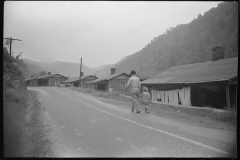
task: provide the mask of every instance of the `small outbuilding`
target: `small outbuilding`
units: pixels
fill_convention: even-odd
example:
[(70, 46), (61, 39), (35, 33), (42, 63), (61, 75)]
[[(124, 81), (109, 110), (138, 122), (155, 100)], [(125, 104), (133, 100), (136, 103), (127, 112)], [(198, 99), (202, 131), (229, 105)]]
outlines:
[(149, 92), (151, 93), (153, 101), (158, 101), (164, 103), (176, 105), (195, 106), (210, 106), (216, 108), (222, 109), (225, 107), (230, 107), (236, 105), (237, 91), (237, 79), (238, 57), (234, 58), (222, 59), (200, 63), (190, 64), (172, 67), (159, 74), (141, 82), (142, 86), (145, 86), (149, 88)]
[(111, 75), (98, 79), (95, 80), (90, 82), (87, 82), (87, 87), (90, 88), (97, 90), (106, 91), (112, 92), (113, 90), (119, 92), (124, 92), (124, 90), (129, 78), (130, 78), (130, 75), (126, 73), (122, 72), (123, 73), (115, 73), (115, 68), (111, 68)]

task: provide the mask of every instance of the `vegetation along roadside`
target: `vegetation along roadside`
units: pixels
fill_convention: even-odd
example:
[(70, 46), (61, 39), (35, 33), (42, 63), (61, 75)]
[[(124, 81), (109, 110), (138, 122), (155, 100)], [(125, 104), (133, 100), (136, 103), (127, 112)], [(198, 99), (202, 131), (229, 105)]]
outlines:
[(27, 90), (23, 77), (23, 72), (19, 69), (25, 69), (19, 65), (23, 63), (19, 59), (19, 55), (15, 57), (11, 57), (5, 47), (3, 50), (3, 113), (3, 135), (4, 141), (3, 145), (4, 149), (4, 157), (43, 157), (52, 156), (53, 154), (51, 150), (51, 143), (48, 137), (48, 127), (43, 122), (43, 110), (40, 103), (37, 99), (37, 95), (35, 92)]

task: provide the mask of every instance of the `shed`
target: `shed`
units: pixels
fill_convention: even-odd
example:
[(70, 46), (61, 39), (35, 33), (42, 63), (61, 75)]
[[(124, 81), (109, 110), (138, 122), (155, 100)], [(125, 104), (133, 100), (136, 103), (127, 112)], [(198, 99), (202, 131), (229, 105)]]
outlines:
[(152, 77), (151, 78), (141, 82), (142, 85), (148, 87), (151, 94), (153, 100), (162, 102), (167, 103), (179, 105), (198, 106), (210, 106), (222, 109), (226, 106), (230, 107), (231, 106), (236, 105), (237, 81), (237, 77), (238, 57), (235, 58), (223, 59), (215, 61), (209, 61), (201, 63), (190, 64), (172, 67), (159, 74)]

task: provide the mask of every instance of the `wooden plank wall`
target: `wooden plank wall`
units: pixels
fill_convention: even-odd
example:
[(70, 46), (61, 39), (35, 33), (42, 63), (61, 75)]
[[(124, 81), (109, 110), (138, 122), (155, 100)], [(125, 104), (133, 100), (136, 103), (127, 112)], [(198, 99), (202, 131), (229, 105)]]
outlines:
[(97, 78), (92, 77), (89, 77), (85, 78), (82, 82), (82, 88), (88, 88), (86, 86), (86, 82), (87, 82), (97, 79)]
[[(115, 78), (110, 80), (110, 88), (113, 88), (114, 91), (120, 92), (124, 92), (124, 90), (120, 91), (120, 82), (124, 82), (125, 84), (126, 85), (128, 81), (129, 77), (129, 76), (123, 74), (117, 77), (115, 77)], [(129, 90), (128, 91), (129, 93)]]

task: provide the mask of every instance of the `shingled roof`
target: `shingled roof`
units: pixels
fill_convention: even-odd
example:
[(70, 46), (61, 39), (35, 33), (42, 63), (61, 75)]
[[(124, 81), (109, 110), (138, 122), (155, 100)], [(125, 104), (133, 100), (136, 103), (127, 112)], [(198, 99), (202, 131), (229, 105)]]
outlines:
[(216, 61), (209, 61), (201, 63), (190, 64), (172, 67), (159, 74), (152, 77), (151, 78), (141, 82), (141, 84), (148, 84), (179, 83), (198, 83), (202, 82), (221, 81), (225, 81), (230, 80), (237, 77), (238, 60), (238, 56), (234, 58), (224, 59)]

